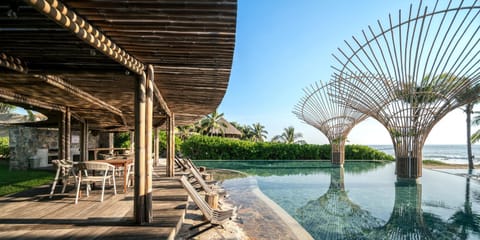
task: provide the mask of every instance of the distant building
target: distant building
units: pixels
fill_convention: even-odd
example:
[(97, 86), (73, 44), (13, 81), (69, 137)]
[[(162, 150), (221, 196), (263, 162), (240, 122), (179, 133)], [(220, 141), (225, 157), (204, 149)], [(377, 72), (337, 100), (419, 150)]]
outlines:
[(227, 127), (220, 127), (224, 130), (222, 131), (218, 129), (212, 129), (210, 133), (211, 135), (216, 136), (221, 136), (231, 138), (236, 138), (240, 139), (242, 137), (243, 133), (232, 125), (230, 122), (223, 118), (222, 117), (219, 121), (219, 122), (221, 125), (225, 125)]

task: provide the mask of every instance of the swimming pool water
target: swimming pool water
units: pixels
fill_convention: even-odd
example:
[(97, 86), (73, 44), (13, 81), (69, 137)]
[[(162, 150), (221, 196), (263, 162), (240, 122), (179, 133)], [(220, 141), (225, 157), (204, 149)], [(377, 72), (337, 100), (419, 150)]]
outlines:
[[(236, 169), (247, 173), (255, 178), (261, 191), (285, 210), (316, 239), (480, 239), (480, 186), (478, 181), (446, 173), (424, 169), (422, 178), (416, 182), (400, 182), (396, 180), (394, 163), (365, 163), (361, 162), (347, 163), (344, 168), (332, 168), (329, 163), (289, 161), (273, 162), (250, 161), (238, 162), (202, 162), (197, 163), (208, 167)], [(235, 178), (223, 182), (228, 191), (241, 182)]]

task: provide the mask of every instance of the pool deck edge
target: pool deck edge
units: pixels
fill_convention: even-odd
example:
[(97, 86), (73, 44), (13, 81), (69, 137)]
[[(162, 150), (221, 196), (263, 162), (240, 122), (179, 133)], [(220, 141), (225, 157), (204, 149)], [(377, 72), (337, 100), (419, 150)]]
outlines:
[(257, 187), (256, 187), (252, 189), (252, 191), (255, 195), (269, 206), (290, 229), (291, 232), (300, 240), (312, 240), (314, 239), (301, 225), (282, 208), (272, 200), (268, 197)]

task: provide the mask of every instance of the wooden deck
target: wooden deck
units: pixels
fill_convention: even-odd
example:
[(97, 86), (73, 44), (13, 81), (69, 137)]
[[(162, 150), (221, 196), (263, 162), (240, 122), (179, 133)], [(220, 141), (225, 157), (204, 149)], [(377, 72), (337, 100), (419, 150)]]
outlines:
[[(133, 222), (133, 188), (126, 194), (122, 193), (122, 181), (117, 181), (118, 194), (114, 197), (112, 188), (105, 189), (105, 198), (103, 203), (99, 202), (101, 190), (97, 187), (89, 197), (82, 196), (77, 205), (74, 204), (75, 194), (73, 187), (67, 188), (66, 194), (57, 194), (50, 200), (49, 195), (49, 185), (6, 197), (0, 197), (0, 239), (121, 239), (173, 239), (183, 222), (188, 201), (188, 195), (176, 178), (165, 178), (164, 167), (155, 169), (153, 177), (153, 198), (154, 224), (139, 226)], [(56, 192), (60, 192), (62, 187), (58, 187)]]

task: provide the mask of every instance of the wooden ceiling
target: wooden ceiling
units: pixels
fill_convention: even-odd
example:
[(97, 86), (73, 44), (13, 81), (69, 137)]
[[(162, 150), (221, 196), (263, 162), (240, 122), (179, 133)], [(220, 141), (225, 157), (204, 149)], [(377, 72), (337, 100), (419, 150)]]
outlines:
[[(63, 5), (104, 35), (133, 59), (137, 60), (144, 66), (153, 65), (155, 72), (155, 83), (171, 112), (175, 113), (177, 125), (189, 124), (214, 111), (222, 100), (228, 85), (233, 56), (235, 40), (237, 1), (233, 0), (180, 1), (172, 0), (65, 0), (61, 1), (47, 0), (43, 6), (49, 4), (53, 6)], [(86, 42), (73, 32), (35, 7), (33, 2), (43, 2), (43, 0), (28, 0), (24, 1), (0, 1), (0, 102), (7, 102), (36, 109), (50, 117), (59, 116), (53, 112), (69, 107), (73, 116), (82, 120), (88, 120), (92, 129), (134, 129), (134, 92), (135, 82), (139, 75), (135, 71)], [(154, 125), (159, 126), (165, 121), (165, 112), (155, 100)], [(26, 71), (12, 68), (12, 62), (24, 67)], [(10, 61), (10, 65), (1, 64), (1, 59)]]

